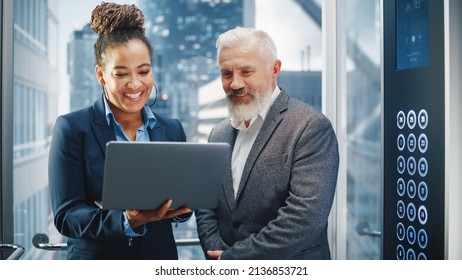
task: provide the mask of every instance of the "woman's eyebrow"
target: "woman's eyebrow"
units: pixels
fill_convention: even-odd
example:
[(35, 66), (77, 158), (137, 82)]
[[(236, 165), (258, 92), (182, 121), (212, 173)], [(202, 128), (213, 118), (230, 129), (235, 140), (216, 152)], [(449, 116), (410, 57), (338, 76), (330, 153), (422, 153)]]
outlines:
[[(151, 64), (149, 63), (144, 63), (140, 65), (136, 68), (140, 68), (148, 66), (151, 67)], [(128, 67), (124, 66), (120, 65), (122, 66), (114, 66), (113, 70), (114, 69), (128, 69)]]

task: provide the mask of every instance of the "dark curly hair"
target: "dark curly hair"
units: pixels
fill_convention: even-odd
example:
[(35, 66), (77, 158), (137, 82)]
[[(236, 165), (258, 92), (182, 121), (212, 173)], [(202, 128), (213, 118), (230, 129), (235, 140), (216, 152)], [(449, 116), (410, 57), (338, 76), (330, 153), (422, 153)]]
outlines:
[(118, 4), (114, 3), (102, 2), (100, 5), (96, 6), (91, 15), (91, 27), (99, 36), (94, 46), (94, 52), (97, 65), (104, 66), (106, 62), (105, 59), (105, 53), (108, 48), (115, 45), (124, 44), (133, 39), (138, 39), (144, 42), (148, 48), (152, 60), (153, 49), (149, 41), (145, 35), (144, 20), (144, 14), (136, 5)]

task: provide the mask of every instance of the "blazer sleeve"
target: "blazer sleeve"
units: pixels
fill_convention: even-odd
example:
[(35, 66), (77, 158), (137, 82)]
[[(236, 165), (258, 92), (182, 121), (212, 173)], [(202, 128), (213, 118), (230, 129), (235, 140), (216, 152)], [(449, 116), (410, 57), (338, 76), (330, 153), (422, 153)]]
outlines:
[(201, 246), (204, 252), (205, 257), (207, 258), (207, 250), (225, 250), (230, 247), (224, 242), (220, 236), (219, 230), (218, 219), (218, 215), (216, 209), (197, 209), (195, 212), (198, 233)]
[[(218, 216), (217, 209), (196, 209), (195, 213), (197, 228), (198, 233), (200, 242), (206, 258), (207, 258), (207, 250), (224, 250), (230, 248), (222, 239), (220, 235), (219, 230)], [(216, 139), (215, 134), (216, 129), (212, 129), (208, 138), (208, 142), (227, 142), (222, 139)]]
[[(89, 162), (88, 153), (101, 153), (96, 143), (88, 140), (90, 132), (86, 132), (76, 128), (78, 123), (89, 121), (66, 116), (62, 116), (57, 119), (53, 132), (49, 156), (49, 183), (52, 207), (55, 215), (54, 222), (59, 232), (65, 236), (72, 238), (86, 238), (95, 239), (120, 238), (124, 236), (123, 225), (123, 211), (102, 210), (94, 205), (94, 201), (101, 198), (101, 187), (95, 187), (91, 184), (98, 184), (97, 180), (102, 180), (102, 174), (90, 175), (86, 166), (97, 165), (101, 171), (104, 164), (103, 156), (95, 156), (94, 162)], [(85, 124), (90, 127), (89, 122)]]
[(265, 225), (258, 233), (252, 234), (247, 238), (237, 242), (229, 249), (224, 251), (221, 256), (222, 259), (286, 259), (294, 257), (294, 252), (306, 253), (306, 250), (314, 250), (320, 246), (327, 246), (326, 234), (327, 222), (334, 196), (336, 185), (339, 160), (337, 140), (329, 120), (324, 117), (317, 117), (305, 122), (305, 126), (301, 131), (301, 135), (295, 143), (285, 143), (294, 147), (288, 147), (293, 153), (290, 169), (289, 194), (285, 201), (285, 205), (279, 209), (275, 218)]

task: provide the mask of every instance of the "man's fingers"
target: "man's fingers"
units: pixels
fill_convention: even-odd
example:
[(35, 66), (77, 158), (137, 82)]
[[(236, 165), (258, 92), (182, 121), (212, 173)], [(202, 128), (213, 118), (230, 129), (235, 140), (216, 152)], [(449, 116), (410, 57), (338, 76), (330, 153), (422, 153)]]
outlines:
[(207, 255), (212, 259), (218, 260), (218, 258), (219, 260), (223, 251), (219, 250), (211, 251), (210, 249), (208, 252), (207, 250)]

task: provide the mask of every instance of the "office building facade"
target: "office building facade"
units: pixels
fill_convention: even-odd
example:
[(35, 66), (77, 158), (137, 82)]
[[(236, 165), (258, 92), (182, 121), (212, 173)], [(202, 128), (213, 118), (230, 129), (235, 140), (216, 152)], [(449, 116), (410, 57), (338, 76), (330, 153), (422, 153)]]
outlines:
[(237, 26), (254, 26), (254, 13), (255, 5), (254, 0), (191, 1), (185, 0), (172, 1), (166, 0), (140, 0), (139, 5), (145, 14), (146, 34), (154, 46), (155, 60), (154, 78), (159, 95), (157, 103), (154, 107), (159, 113), (180, 119), (190, 140), (194, 140), (197, 136), (198, 88), (216, 78), (219, 74), (216, 64), (216, 55), (215, 42), (220, 33)]
[(67, 52), (68, 50), (67, 71), (69, 76), (70, 98), (70, 110), (73, 111), (84, 108), (92, 104), (102, 93), (102, 88), (95, 80), (95, 61), (93, 47), (98, 37), (98, 36), (91, 28), (90, 24), (88, 22), (81, 30), (77, 30), (73, 32), (68, 45)]

